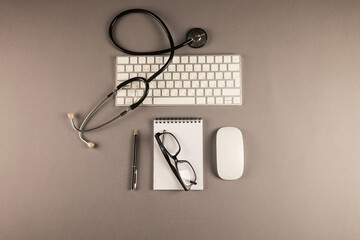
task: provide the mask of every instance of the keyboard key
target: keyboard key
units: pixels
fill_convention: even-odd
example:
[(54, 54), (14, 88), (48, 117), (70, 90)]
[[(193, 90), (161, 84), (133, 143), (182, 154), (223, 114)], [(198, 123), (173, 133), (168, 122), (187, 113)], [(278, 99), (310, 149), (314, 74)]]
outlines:
[(206, 61), (206, 60), (205, 56), (198, 56), (198, 63), (205, 63)]
[(240, 89), (223, 89), (222, 92), (222, 94), (226, 96), (233, 95), (240, 95)]
[(218, 83), (218, 87), (222, 88), (225, 87), (225, 81), (223, 80), (219, 80)]
[(197, 61), (197, 56), (190, 56), (189, 59), (190, 63), (196, 63)]
[(136, 82), (132, 82), (132, 88), (139, 88), (140, 85), (138, 81), (134, 81)]
[(141, 64), (145, 64), (146, 62), (146, 58), (144, 57), (139, 57), (138, 59), (138, 63)]
[(189, 59), (188, 61), (188, 56), (181, 56), (181, 63), (188, 63)]
[(155, 89), (158, 81), (152, 81), (149, 83), (149, 87), (153, 89), (154, 87)]
[(129, 57), (117, 57), (117, 64), (128, 64), (129, 62)]
[(145, 98), (145, 100), (143, 102), (144, 105), (148, 105), (152, 104), (152, 98), (150, 97), (149, 97)]
[(182, 81), (175, 81), (175, 88), (182, 88)]
[(199, 81), (192, 81), (191, 84), (192, 82), (192, 87), (195, 88), (199, 87)]
[(241, 98), (239, 97), (234, 97), (233, 99), (234, 103), (239, 104), (241, 104)]
[(232, 79), (232, 74), (229, 72), (225, 72), (224, 75), (224, 79)]
[(195, 89), (188, 89), (188, 96), (195, 96)]
[(159, 70), (159, 66), (157, 65), (151, 65), (151, 72), (155, 73), (156, 72)]
[(183, 80), (185, 80), (189, 79), (189, 74), (190, 73), (185, 72), (181, 73), (181, 79)]
[(157, 86), (158, 84), (158, 88), (165, 88), (165, 81), (158, 81)]
[(173, 96), (178, 96), (178, 89), (171, 89), (170, 91), (170, 95)]
[(157, 104), (161, 105), (162, 104), (170, 105), (174, 105), (185, 104), (183, 105), (191, 104), (195, 104), (195, 98), (189, 97), (177, 97), (179, 98), (171, 97), (163, 97), (161, 98), (153, 98), (153, 104)]
[(158, 80), (163, 80), (163, 76), (164, 76), (162, 72), (161, 74), (160, 74), (155, 78)]
[(159, 56), (155, 57), (155, 63), (160, 64), (164, 63), (163, 62), (163, 57), (162, 56)]
[(206, 62), (209, 63), (214, 63), (214, 56), (207, 56), (206, 58)]
[(190, 88), (191, 86), (191, 82), (189, 81), (184, 81), (183, 84), (184, 88)]
[(161, 90), (159, 89), (154, 89), (153, 92), (153, 96), (161, 96)]
[(180, 73), (176, 72), (174, 74), (173, 72), (173, 76), (172, 79), (175, 80), (179, 80), (180, 78)]
[(215, 71), (214, 72), (218, 71), (218, 64), (211, 64), (211, 71)]
[(135, 96), (135, 91), (136, 90), (130, 89), (127, 91), (127, 95), (130, 96)]
[(174, 82), (172, 81), (166, 81), (166, 88), (173, 88), (174, 86)]
[(216, 81), (209, 81), (209, 85), (211, 88), (215, 88), (217, 86)]
[(175, 64), (180, 63), (180, 57), (178, 56), (174, 56), (172, 62)]
[(135, 94), (137, 94), (135, 95), (139, 97), (143, 96), (144, 92), (144, 90), (142, 89), (137, 89), (139, 90), (136, 90)]
[(208, 86), (208, 81), (202, 81), (201, 80), (200, 85), (202, 88), (207, 88)]
[(225, 97), (225, 102), (224, 100), (225, 104), (232, 104), (232, 97)]
[(168, 68), (167, 68), (169, 72), (175, 72), (176, 70), (176, 66), (174, 64), (170, 64)]
[(201, 72), (202, 68), (200, 64), (194, 64), (194, 69), (193, 67), (194, 71), (195, 71), (199, 72), (200, 70)]
[(222, 57), (223, 56), (215, 56), (215, 63), (222, 63), (223, 62)]
[(199, 104), (205, 104), (206, 102), (206, 98), (204, 97), (197, 97), (196, 99), (196, 103)]
[(153, 64), (155, 60), (154, 57), (148, 56), (147, 59), (147, 63), (149, 64)]
[(193, 70), (193, 65), (189, 64), (186, 64), (185, 66), (185, 70), (188, 72), (192, 72)]
[(143, 68), (143, 72), (150, 72), (150, 65), (146, 65), (148, 64), (142, 66)]
[(207, 72), (210, 71), (210, 65), (208, 64), (204, 64), (203, 67), (203, 71)]
[(117, 97), (116, 100), (116, 104), (121, 105), (123, 105), (125, 103), (125, 99), (123, 98), (121, 98)]
[(238, 64), (229, 64), (228, 67), (229, 71), (239, 71), (240, 69), (240, 65)]
[(221, 94), (221, 89), (214, 89), (213, 93), (214, 91), (214, 96), (220, 96)]
[(205, 96), (212, 96), (212, 91), (213, 93), (212, 89), (205, 89)]
[(190, 75), (190, 79), (192, 80), (197, 79), (197, 73), (195, 72), (191, 72)]
[(223, 104), (223, 98), (221, 97), (216, 97), (216, 103), (219, 104)]
[(125, 72), (125, 66), (123, 65), (117, 65), (117, 72)]
[(130, 57), (130, 64), (137, 64), (138, 60), (137, 62), (137, 57)]
[(232, 56), (232, 59), (234, 63), (239, 63), (240, 61), (240, 56)]
[(172, 78), (172, 74), (170, 73), (166, 73), (168, 72), (164, 73), (164, 80), (171, 80)]
[(227, 65), (225, 64), (220, 64), (219, 67), (220, 71), (227, 71)]
[(161, 93), (163, 97), (164, 96), (169, 96), (169, 89), (162, 89)]
[(124, 80), (128, 80), (129, 78), (129, 74), (127, 73), (118, 73), (117, 76), (117, 80), (121, 80), (119, 81)]
[(226, 87), (229, 87), (230, 88), (234, 86), (234, 81), (232, 80), (227, 80), (226, 83)]
[(133, 65), (126, 65), (126, 72), (133, 72), (133, 67), (134, 69)]
[(141, 65), (134, 65), (134, 71), (137, 72), (141, 72), (142, 70), (142, 69)]
[(185, 70), (185, 66), (182, 64), (178, 64), (176, 67), (177, 71), (179, 72), (183, 72)]
[(203, 80), (206, 79), (206, 74), (204, 72), (200, 72), (199, 74), (198, 72), (198, 78), (199, 80)]
[(232, 60), (231, 56), (224, 56), (224, 62), (227, 63), (231, 63), (231, 58)]
[(196, 89), (196, 95), (199, 96), (203, 96), (204, 94), (204, 89)]
[(186, 91), (187, 93), (186, 89), (179, 89), (179, 96), (186, 96), (187, 95)]
[(133, 98), (125, 98), (125, 104), (128, 105), (132, 104), (133, 102)]
[(223, 78), (223, 73), (221, 72), (216, 72), (215, 77), (216, 75), (216, 79), (223, 79), (224, 77)]
[(214, 72), (207, 72), (207, 78), (208, 80), (215, 79), (215, 76)]
[(213, 97), (208, 97), (207, 99), (207, 103), (210, 104), (214, 104), (215, 102), (215, 98)]

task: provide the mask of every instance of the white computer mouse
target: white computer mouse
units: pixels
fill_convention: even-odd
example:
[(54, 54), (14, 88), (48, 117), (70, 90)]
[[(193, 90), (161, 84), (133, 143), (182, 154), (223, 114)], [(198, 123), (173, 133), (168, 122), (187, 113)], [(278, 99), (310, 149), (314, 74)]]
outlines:
[(241, 132), (238, 128), (232, 127), (222, 127), (217, 131), (216, 138), (216, 152), (217, 170), (219, 177), (225, 180), (234, 180), (238, 179), (242, 176), (244, 168), (244, 154), (243, 137)]

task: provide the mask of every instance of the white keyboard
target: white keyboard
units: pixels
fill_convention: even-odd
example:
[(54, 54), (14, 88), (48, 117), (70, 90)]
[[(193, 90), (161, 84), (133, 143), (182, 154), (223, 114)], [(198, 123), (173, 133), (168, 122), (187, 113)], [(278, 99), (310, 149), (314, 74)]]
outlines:
[[(171, 106), (196, 106), (213, 105), (217, 106), (222, 105), (242, 105), (241, 55), (176, 55), (166, 70), (155, 79), (149, 83), (150, 89), (147, 97), (144, 101), (142, 105), (147, 106)], [(116, 86), (124, 81), (137, 76), (146, 78), (147, 79), (162, 67), (167, 60), (169, 56), (118, 56), (116, 59)], [(117, 106), (127, 106), (131, 104), (141, 97), (144, 91), (138, 82), (133, 82), (132, 85), (118, 91), (115, 100)]]

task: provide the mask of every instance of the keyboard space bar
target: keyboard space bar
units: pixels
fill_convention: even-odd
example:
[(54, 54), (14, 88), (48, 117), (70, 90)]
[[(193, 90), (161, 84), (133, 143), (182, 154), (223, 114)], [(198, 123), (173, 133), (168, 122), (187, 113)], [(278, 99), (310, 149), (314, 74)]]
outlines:
[(191, 97), (183, 97), (179, 98), (173, 97), (163, 97), (159, 98), (153, 97), (153, 105), (180, 105), (195, 104), (195, 98)]

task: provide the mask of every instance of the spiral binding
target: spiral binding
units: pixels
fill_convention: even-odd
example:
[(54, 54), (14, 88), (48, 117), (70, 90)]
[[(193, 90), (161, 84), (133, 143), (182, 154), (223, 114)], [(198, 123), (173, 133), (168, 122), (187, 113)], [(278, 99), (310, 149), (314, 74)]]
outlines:
[(178, 123), (201, 123), (202, 121), (202, 119), (200, 118), (156, 118), (155, 121), (156, 124), (173, 123), (177, 124)]

